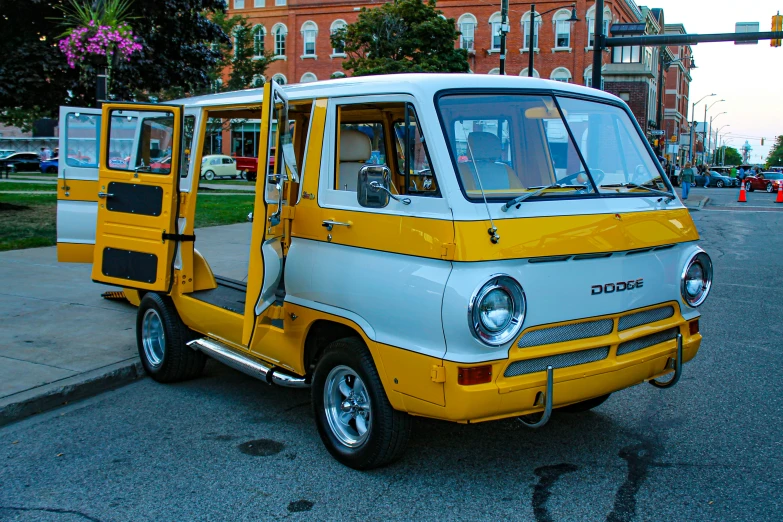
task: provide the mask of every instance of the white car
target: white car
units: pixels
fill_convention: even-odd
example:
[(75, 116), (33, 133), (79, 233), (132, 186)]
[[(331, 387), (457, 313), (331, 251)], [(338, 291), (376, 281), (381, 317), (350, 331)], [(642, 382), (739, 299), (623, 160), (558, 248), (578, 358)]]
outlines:
[(235, 160), (229, 156), (223, 155), (208, 155), (203, 157), (201, 167), (201, 177), (207, 180), (212, 180), (217, 177), (230, 177), (234, 179), (239, 177), (241, 173), (237, 170)]

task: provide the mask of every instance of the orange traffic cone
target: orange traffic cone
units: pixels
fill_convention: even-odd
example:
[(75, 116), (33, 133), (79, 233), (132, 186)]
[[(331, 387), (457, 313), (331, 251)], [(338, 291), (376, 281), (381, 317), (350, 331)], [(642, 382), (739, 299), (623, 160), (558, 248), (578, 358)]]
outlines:
[(777, 197), (775, 202), (778, 203), (783, 203), (783, 183), (778, 182), (778, 188)]
[(741, 183), (741, 188), (739, 196), (738, 202), (747, 202), (746, 195), (746, 189), (744, 181), (742, 182)]

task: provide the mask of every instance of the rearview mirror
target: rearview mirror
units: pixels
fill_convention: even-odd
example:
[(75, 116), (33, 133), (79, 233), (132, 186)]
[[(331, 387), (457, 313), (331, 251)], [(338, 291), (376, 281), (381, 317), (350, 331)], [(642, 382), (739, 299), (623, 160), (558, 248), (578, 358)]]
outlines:
[(390, 171), (388, 167), (380, 165), (365, 165), (360, 168), (358, 175), (357, 190), (357, 200), (362, 207), (373, 208), (385, 208), (389, 203)]

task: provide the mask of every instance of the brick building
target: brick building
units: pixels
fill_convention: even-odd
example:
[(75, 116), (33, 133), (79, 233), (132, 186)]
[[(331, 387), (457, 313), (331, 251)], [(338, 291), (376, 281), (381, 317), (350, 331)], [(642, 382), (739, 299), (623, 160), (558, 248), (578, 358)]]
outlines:
[[(665, 74), (664, 129), (668, 142), (667, 153), (672, 159), (677, 159), (679, 164), (683, 164), (687, 157), (687, 149), (690, 145), (690, 134), (689, 113), (690, 105), (689, 91), (691, 78), (691, 70), (695, 67), (691, 45), (672, 46), (668, 48), (674, 59)], [(688, 34), (683, 24), (665, 24), (665, 34)]]

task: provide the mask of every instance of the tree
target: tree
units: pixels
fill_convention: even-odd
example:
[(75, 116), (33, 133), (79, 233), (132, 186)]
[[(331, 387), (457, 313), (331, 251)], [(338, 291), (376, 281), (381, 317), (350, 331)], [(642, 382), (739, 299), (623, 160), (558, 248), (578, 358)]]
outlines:
[[(69, 67), (65, 56), (55, 44), (63, 32), (63, 13), (55, 7), (63, 4), (61, 0), (27, 0), (17, 2), (0, 17), (0, 96), (0, 122), (29, 129), (39, 117), (56, 117), (60, 105), (90, 106), (95, 103), (95, 69), (89, 64), (82, 68), (82, 73)], [(118, 99), (144, 99), (147, 95), (165, 92), (178, 92), (183, 95), (204, 90), (210, 85), (210, 75), (222, 55), (212, 47), (213, 42), (228, 42), (228, 35), (209, 18), (213, 13), (224, 12), (224, 0), (135, 0), (127, 13), (142, 49), (130, 62), (119, 63), (114, 71), (113, 92)], [(94, 0), (93, 4), (104, 1)]]
[(775, 144), (769, 154), (767, 161), (767, 168), (774, 166), (783, 166), (783, 135), (781, 135), (776, 138)]
[(713, 158), (713, 163), (721, 162), (724, 165), (740, 165), (742, 162), (742, 156), (736, 148), (732, 147), (723, 146), (716, 149)]
[(455, 48), (455, 42), (459, 35), (454, 19), (441, 18), (442, 11), (436, 9), (436, 0), (395, 0), (377, 7), (361, 9), (356, 22), (340, 29), (330, 36), (334, 49), (343, 49), (349, 58), (343, 62), (343, 68), (356, 76), (408, 72), (468, 72), (467, 50)]
[(247, 18), (238, 15), (226, 20), (222, 25), (225, 32), (233, 36), (233, 45), (224, 46), (222, 50), (223, 57), (220, 65), (229, 66), (227, 90), (238, 90), (250, 87), (257, 87), (263, 84), (262, 78), (268, 66), (274, 59), (274, 53), (263, 49), (256, 49), (255, 36)]

